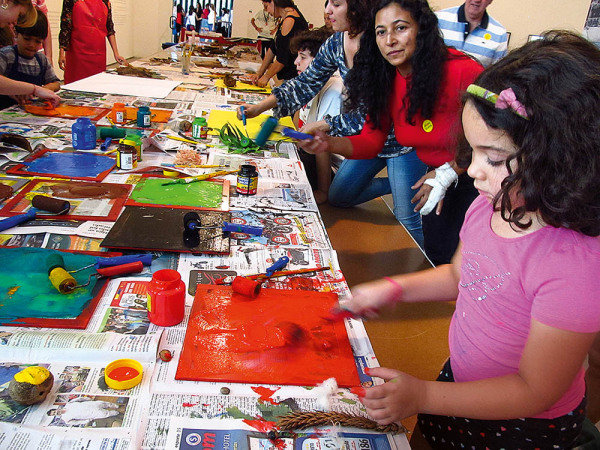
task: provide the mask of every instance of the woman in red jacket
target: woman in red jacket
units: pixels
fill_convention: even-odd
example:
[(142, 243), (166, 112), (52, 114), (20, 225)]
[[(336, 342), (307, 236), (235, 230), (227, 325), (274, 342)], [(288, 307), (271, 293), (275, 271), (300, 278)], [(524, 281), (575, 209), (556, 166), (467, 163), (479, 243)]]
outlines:
[[(367, 120), (360, 135), (345, 137), (332, 137), (318, 131), (314, 139), (302, 141), (300, 146), (311, 153), (327, 152), (336, 153), (352, 159), (374, 158), (382, 149), (392, 124), (398, 141), (407, 146), (415, 147), (418, 156), (431, 170), (412, 188), (417, 190), (412, 202), (423, 215), (423, 229), (426, 253), (435, 265), (449, 263), (458, 243), (458, 235), (466, 210), (477, 194), (464, 170), (459, 168), (453, 157), (462, 133), (460, 125), (461, 95), (483, 69), (481, 65), (463, 53), (446, 47), (439, 32), (436, 17), (425, 0), (380, 0), (374, 7), (370, 23), (360, 41), (360, 47), (346, 81), (348, 89), (348, 104), (349, 108), (364, 107), (368, 113)], [(426, 215), (435, 208), (435, 214)]]

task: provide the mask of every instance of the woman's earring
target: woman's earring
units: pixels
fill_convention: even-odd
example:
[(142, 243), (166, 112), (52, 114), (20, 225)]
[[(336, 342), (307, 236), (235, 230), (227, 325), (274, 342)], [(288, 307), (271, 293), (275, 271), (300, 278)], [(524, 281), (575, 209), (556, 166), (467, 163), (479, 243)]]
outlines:
[(4, 0), (0, 6), (0, 8), (4, 9), (4, 10), (8, 9), (9, 3), (8, 5), (8, 0)]

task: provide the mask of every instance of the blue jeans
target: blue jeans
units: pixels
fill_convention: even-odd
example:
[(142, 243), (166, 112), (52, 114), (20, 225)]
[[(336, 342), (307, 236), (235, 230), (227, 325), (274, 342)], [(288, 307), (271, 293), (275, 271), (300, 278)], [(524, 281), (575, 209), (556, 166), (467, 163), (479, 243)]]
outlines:
[[(424, 241), (420, 214), (414, 211), (414, 206), (410, 201), (416, 192), (410, 188), (427, 172), (427, 166), (417, 156), (415, 150), (406, 154), (390, 158), (376, 158), (365, 160), (346, 160), (342, 162), (333, 180), (329, 190), (329, 203), (334, 206), (343, 207), (351, 207), (390, 193), (393, 197), (394, 207), (393, 211), (396, 218), (407, 230), (419, 245), (423, 247)], [(374, 178), (387, 165), (388, 178)]]

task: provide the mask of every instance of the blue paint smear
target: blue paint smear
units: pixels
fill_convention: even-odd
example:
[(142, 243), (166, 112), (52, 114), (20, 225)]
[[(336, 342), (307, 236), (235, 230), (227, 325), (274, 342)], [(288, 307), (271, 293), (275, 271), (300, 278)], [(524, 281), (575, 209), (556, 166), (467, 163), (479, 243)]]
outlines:
[[(52, 285), (48, 277), (48, 269), (46, 261), (49, 255), (56, 253), (62, 255), (66, 270), (74, 270), (95, 263), (97, 258), (87, 255), (82, 255), (37, 248), (0, 248), (0, 323), (28, 317), (35, 318), (52, 318), (56, 319), (73, 318), (79, 316), (88, 303), (93, 298), (92, 291), (96, 283), (96, 277), (93, 277), (91, 283), (86, 287), (77, 289), (69, 294), (61, 294)], [(73, 274), (78, 284), (86, 283), (90, 274), (97, 272), (92, 267)]]
[(32, 162), (24, 163), (27, 167), (27, 171), (36, 173), (51, 174), (72, 177), (97, 177), (102, 173), (115, 167), (115, 161), (111, 158), (105, 155), (100, 155), (89, 153), (69, 153), (47, 152)]

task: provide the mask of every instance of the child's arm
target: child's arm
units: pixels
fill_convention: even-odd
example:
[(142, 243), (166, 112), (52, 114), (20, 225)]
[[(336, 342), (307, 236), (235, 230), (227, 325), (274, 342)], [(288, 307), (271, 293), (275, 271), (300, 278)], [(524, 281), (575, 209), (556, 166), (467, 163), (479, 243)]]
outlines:
[(56, 82), (53, 82), (43, 85), (43, 87), (50, 90), (54, 92), (57, 92), (60, 88), (60, 82), (58, 81), (54, 81)]
[(398, 421), (416, 413), (466, 417), (476, 419), (490, 420), (509, 419), (534, 416), (546, 410), (559, 400), (573, 382), (597, 333), (580, 333), (553, 328), (532, 319), (530, 333), (521, 359), (518, 373), (470, 382), (436, 382), (419, 380), (407, 374), (384, 368), (370, 369), (369, 375), (381, 377), (389, 381), (382, 385), (365, 390), (362, 400), (369, 414), (380, 423), (385, 424)]
[(415, 273), (385, 278), (371, 282), (361, 284), (352, 288), (352, 297), (350, 301), (343, 306), (358, 315), (375, 316), (382, 307), (399, 302), (446, 301), (455, 301), (458, 294), (458, 286), (461, 261), (461, 244), (459, 244), (451, 263)]

